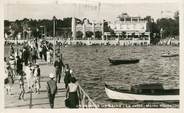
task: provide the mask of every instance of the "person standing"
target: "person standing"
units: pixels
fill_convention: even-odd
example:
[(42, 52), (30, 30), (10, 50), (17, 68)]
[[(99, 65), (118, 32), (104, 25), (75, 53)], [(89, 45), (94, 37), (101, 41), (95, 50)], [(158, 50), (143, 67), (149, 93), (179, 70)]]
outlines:
[(12, 73), (12, 77), (14, 78), (16, 74), (16, 62), (14, 57), (12, 56), (10, 56), (9, 59), (10, 69)]
[(66, 98), (70, 99), (69, 100), (69, 106), (67, 107), (72, 108), (78, 108), (79, 106), (79, 91), (78, 93), (79, 89), (79, 83), (78, 85), (77, 81), (75, 77), (71, 77), (71, 81), (68, 85), (66, 94)]
[(68, 64), (66, 64), (65, 68), (66, 66), (65, 73), (64, 81), (65, 85), (65, 88), (67, 88), (69, 83), (70, 83), (71, 76), (72, 70), (71, 71)]
[(20, 49), (19, 54), (20, 59), (22, 60), (23, 58), (22, 57), (23, 51), (24, 50)]
[(35, 64), (36, 64), (37, 54), (36, 48), (34, 47), (33, 46), (31, 53), (32, 51), (32, 57), (31, 55), (32, 59), (32, 63)]
[(34, 83), (33, 80), (34, 80), (33, 73), (33, 68), (31, 62), (29, 62), (29, 65), (25, 67), (26, 79), (29, 91), (30, 90), (32, 89), (34, 84), (32, 83)]
[(55, 96), (57, 92), (57, 84), (55, 80), (54, 79), (54, 74), (52, 73), (50, 74), (49, 75), (50, 79), (51, 80), (47, 81), (47, 88), (48, 96), (51, 109), (52, 108), (54, 108), (54, 102)]
[(62, 54), (59, 59), (60, 60), (56, 60), (54, 63), (55, 70), (56, 76), (56, 82), (60, 83), (61, 76), (62, 68), (63, 66), (64, 68), (64, 65), (62, 59)]
[(40, 80), (40, 70), (39, 65), (37, 62), (36, 65), (33, 71), (34, 77), (35, 78), (34, 82), (35, 84), (34, 85), (35, 89), (35, 93), (39, 94), (39, 91), (41, 87)]
[(16, 71), (18, 72), (15, 72), (19, 75), (21, 75), (23, 68), (22, 60), (21, 60), (19, 56), (16, 56), (16, 67), (17, 65)]
[(59, 75), (59, 77), (58, 80), (60, 84), (61, 74), (62, 76), (62, 70), (64, 66), (65, 68), (64, 62), (63, 64), (62, 53), (59, 58), (59, 72), (60, 70)]
[(10, 55), (14, 54), (15, 51), (13, 45), (10, 45)]
[(54, 53), (51, 47), (50, 52), (50, 63), (53, 64), (53, 55)]
[(56, 82), (60, 82), (58, 80), (60, 74), (59, 65), (58, 59), (56, 59), (54, 63), (55, 70), (56, 78)]
[(48, 50), (47, 53), (47, 63), (50, 64), (50, 50)]
[(44, 60), (47, 61), (47, 49), (46, 44), (44, 44), (42, 49), (42, 53), (44, 57)]
[(29, 55), (30, 54), (28, 48), (26, 46), (23, 50), (23, 52), (22, 57), (25, 64), (26, 67), (28, 65)]
[(24, 96), (25, 92), (24, 85), (24, 79), (22, 75), (18, 76), (20, 77), (19, 80), (19, 98), (17, 99), (21, 100), (21, 98), (24, 102)]
[(11, 94), (10, 95), (14, 94), (12, 92), (12, 90), (14, 82), (13, 78), (11, 74), (12, 74), (10, 67), (7, 67), (8, 72), (6, 73), (8, 74), (7, 81), (4, 82), (6, 82), (5, 85), (6, 83), (5, 87), (6, 85), (7, 95)]
[(40, 46), (38, 48), (39, 53), (39, 57), (42, 61), (42, 44), (40, 44)]

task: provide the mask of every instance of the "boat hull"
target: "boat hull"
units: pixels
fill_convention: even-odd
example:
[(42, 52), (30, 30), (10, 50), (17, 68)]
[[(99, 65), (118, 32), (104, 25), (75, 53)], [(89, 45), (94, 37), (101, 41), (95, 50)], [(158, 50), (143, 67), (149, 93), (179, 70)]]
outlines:
[(162, 57), (176, 57), (180, 55), (178, 54), (176, 54), (166, 55), (167, 54), (160, 56)]
[(114, 65), (125, 64), (132, 64), (140, 62), (139, 61), (139, 59), (131, 59), (117, 60), (113, 60), (109, 58), (108, 57), (109, 62)]
[(155, 101), (172, 100), (179, 100), (179, 95), (147, 95), (137, 94), (125, 93), (112, 90), (106, 87), (105, 86), (105, 91), (108, 97), (109, 98), (115, 100), (139, 100), (143, 101), (147, 100), (148, 102), (148, 100)]

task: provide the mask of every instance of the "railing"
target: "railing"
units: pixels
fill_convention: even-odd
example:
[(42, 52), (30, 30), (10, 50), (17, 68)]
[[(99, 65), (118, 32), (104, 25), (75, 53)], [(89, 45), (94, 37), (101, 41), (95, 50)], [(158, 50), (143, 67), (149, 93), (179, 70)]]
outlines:
[(79, 107), (82, 108), (99, 108), (97, 106), (93, 101), (83, 89), (79, 84)]

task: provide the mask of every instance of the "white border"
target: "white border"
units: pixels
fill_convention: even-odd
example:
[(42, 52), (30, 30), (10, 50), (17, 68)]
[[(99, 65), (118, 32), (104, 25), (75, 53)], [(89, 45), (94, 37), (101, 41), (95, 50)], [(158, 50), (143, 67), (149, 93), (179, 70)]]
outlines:
[(87, 3), (85, 2), (92, 3), (98, 2), (100, 1), (102, 3), (116, 3), (114, 4), (119, 3), (117, 4), (122, 3), (167, 3), (171, 2), (169, 3), (178, 2), (182, 0), (5, 0), (5, 3), (18, 4), (37, 4), (50, 3), (48, 4), (52, 3), (56, 3), (56, 2), (61, 4), (64, 3)]
[[(86, 113), (86, 112), (90, 113), (95, 112), (110, 112), (108, 113), (117, 112), (123, 112), (140, 113), (138, 112), (145, 113), (165, 112), (170, 113), (184, 113), (184, 92), (183, 88), (184, 84), (184, 76), (182, 67), (184, 67), (183, 56), (184, 52), (183, 47), (184, 43), (183, 39), (184, 35), (184, 14), (183, 7), (184, 9), (184, 4), (183, 0), (135, 0), (137, 1), (131, 0), (57, 0), (59, 4), (66, 3), (74, 3), (99, 2), (99, 1), (102, 3), (135, 3), (168, 3), (179, 2), (180, 4), (180, 44), (181, 42), (180, 49), (180, 87), (181, 91), (180, 108), (178, 109), (151, 109), (147, 108), (143, 109), (144, 108), (138, 109), (139, 108), (133, 109), (134, 108), (128, 109), (115, 109), (117, 108), (109, 109), (81, 109), (77, 110), (63, 109), (58, 109), (54, 110), (48, 109), (8, 109), (2, 109), (3, 106), (4, 108), (4, 101), (0, 101), (0, 106), (2, 110), (0, 110), (0, 112), (5, 113), (29, 113), (35, 112), (39, 113), (48, 112), (60, 113), (62, 112), (66, 113), (75, 112), (82, 112)], [(1, 58), (0, 60), (2, 64), (0, 68), (0, 72), (3, 72), (4, 62), (3, 64), (4, 50), (4, 38), (3, 36), (4, 32), (3, 25), (4, 27), (3, 13), (4, 13), (3, 9), (3, 5), (2, 1), (5, 4), (9, 3), (14, 4), (33, 4), (56, 3), (56, 0), (1, 0), (0, 5), (0, 39), (1, 37), (0, 45), (1, 53), (3, 54), (0, 54)], [(0, 95), (3, 95), (2, 92), (4, 92), (4, 88), (2, 87), (0, 87), (1, 94)], [(3, 86), (3, 82), (5, 81), (1, 81), (0, 84), (0, 86)], [(0, 100), (4, 100), (4, 96), (2, 96), (0, 97), (1, 99)]]
[[(4, 17), (3, 13), (4, 15), (4, 10), (3, 6), (4, 2), (3, 0), (0, 0), (0, 64), (3, 64), (4, 65), (3, 61), (4, 63), (4, 48), (3, 50), (4, 46), (4, 20), (3, 15)], [(0, 94), (0, 100), (3, 100), (1, 101), (0, 102), (0, 111), (2, 111), (4, 106), (4, 97), (2, 96), (1, 95), (4, 95), (4, 86), (3, 88), (4, 84), (3, 85), (4, 81), (3, 79), (1, 80), (0, 78), (1, 82), (0, 80), (0, 87), (1, 85), (0, 90), (1, 91)], [(0, 72), (4, 72), (4, 66), (1, 66), (0, 68)], [(3, 74), (5, 73), (1, 73), (0, 77), (1, 76), (5, 76)]]

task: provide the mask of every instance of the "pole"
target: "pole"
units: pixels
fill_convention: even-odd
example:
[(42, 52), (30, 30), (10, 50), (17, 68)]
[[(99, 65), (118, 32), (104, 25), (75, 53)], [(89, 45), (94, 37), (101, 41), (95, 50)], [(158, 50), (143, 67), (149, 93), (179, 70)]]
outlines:
[(56, 50), (55, 43), (55, 21), (56, 17), (54, 15), (53, 20), (53, 36), (54, 40), (53, 38), (54, 42), (54, 63), (56, 59), (55, 56), (56, 58), (55, 54), (56, 54), (55, 48)]
[(30, 89), (30, 98), (29, 109), (33, 108), (32, 107), (32, 89)]
[(16, 36), (16, 56), (18, 56), (18, 36)]
[(46, 39), (47, 35), (47, 30), (45, 25), (44, 28), (44, 33), (46, 35), (44, 35)]

